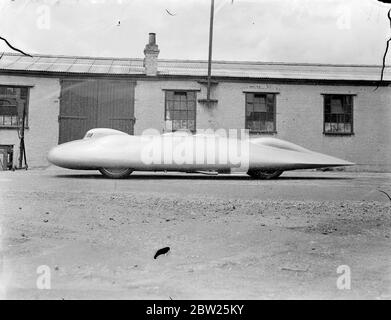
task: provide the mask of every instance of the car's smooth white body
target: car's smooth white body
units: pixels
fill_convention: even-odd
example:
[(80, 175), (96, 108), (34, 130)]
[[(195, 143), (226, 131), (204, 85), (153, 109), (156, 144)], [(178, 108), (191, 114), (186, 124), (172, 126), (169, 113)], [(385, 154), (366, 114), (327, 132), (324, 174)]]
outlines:
[(48, 154), (48, 161), (60, 167), (75, 169), (127, 168), (143, 171), (189, 171), (238, 169), (234, 171), (246, 171), (250, 169), (263, 170), (288, 170), (353, 165), (353, 163), (320, 153), (314, 152), (289, 142), (278, 139), (266, 137), (242, 139), (234, 139), (212, 134), (198, 134), (192, 135), (180, 133), (144, 136), (131, 135), (112, 129), (99, 128), (88, 131), (83, 139), (69, 142), (54, 147)]

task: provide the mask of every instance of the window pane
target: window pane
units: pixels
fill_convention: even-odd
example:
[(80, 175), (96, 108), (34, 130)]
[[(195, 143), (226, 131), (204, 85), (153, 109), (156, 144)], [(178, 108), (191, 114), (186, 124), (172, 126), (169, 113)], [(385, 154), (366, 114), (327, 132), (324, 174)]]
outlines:
[(253, 130), (256, 131), (260, 131), (261, 125), (260, 126), (260, 121), (253, 121)]
[(345, 105), (344, 108), (344, 112), (347, 114), (351, 114), (352, 112), (352, 107), (349, 103), (348, 105)]
[[(166, 91), (166, 120), (172, 120), (172, 122), (166, 125), (166, 129), (174, 131), (177, 130), (186, 129), (195, 130), (196, 106), (196, 93), (193, 91), (186, 92), (184, 91)], [(167, 100), (170, 96), (173, 100)], [(167, 127), (169, 124), (171, 128)]]
[(173, 118), (175, 120), (187, 120), (187, 111), (174, 111)]
[(26, 88), (21, 88), (20, 93), (21, 98), (23, 99), (27, 99), (28, 89)]
[(344, 121), (344, 115), (342, 114), (338, 114), (336, 115), (337, 119), (338, 124), (339, 123), (343, 123)]
[(351, 106), (352, 96), (344, 96), (344, 105), (348, 107), (349, 107)]
[(254, 94), (248, 93), (246, 95), (246, 101), (249, 103), (253, 103), (254, 101)]
[(246, 93), (246, 121), (247, 129), (250, 129), (250, 131), (265, 132), (275, 132), (275, 118), (274, 114), (275, 110), (275, 94), (263, 93)]
[(188, 129), (191, 130), (195, 130), (195, 121), (193, 120), (188, 120)]
[(18, 103), (16, 99), (15, 98), (11, 98), (5, 99), (7, 98), (3, 98), (1, 99), (0, 100), (0, 114), (3, 115), (18, 115)]
[(181, 129), (188, 129), (188, 125), (187, 120), (181, 120)]
[(342, 99), (338, 97), (339, 98), (333, 98), (331, 101), (331, 113), (343, 113), (344, 111), (342, 105)]
[(187, 105), (187, 101), (186, 100), (182, 100), (184, 101), (181, 101), (179, 106), (179, 110), (186, 110), (188, 109)]
[(195, 120), (196, 118), (196, 112), (194, 111), (188, 111), (187, 116), (189, 121), (190, 120)]
[(171, 101), (167, 101), (166, 104), (166, 106), (167, 110), (171, 110), (171, 112), (174, 108), (174, 103), (171, 99)]
[(173, 91), (166, 91), (166, 100), (173, 100), (174, 96), (173, 98), (174, 94)]
[(266, 111), (266, 100), (265, 96), (255, 96), (254, 101), (254, 109), (255, 111), (264, 112)]
[(266, 131), (266, 125), (264, 121), (260, 121), (259, 124), (260, 122), (260, 131)]
[(324, 98), (325, 105), (326, 107), (330, 107), (330, 100), (331, 96), (329, 95), (325, 95)]
[(271, 132), (275, 131), (274, 126), (274, 122), (270, 121), (266, 121), (265, 126), (266, 124), (266, 130), (267, 132)]
[(166, 120), (171, 120), (172, 118), (172, 111), (168, 110), (166, 110)]
[[(324, 110), (325, 132), (338, 133), (351, 133), (352, 125), (352, 118), (353, 100), (352, 96), (348, 95), (327, 95), (324, 97), (325, 105)], [(328, 101), (331, 105), (327, 106)]]
[(264, 103), (254, 103), (254, 111), (259, 112), (264, 112), (268, 111), (266, 109), (266, 104)]
[(253, 121), (259, 121), (261, 119), (260, 114), (259, 112), (253, 112), (252, 115), (252, 117), (251, 117)]
[(174, 110), (180, 110), (181, 103), (179, 102), (181, 101), (175, 100), (174, 101)]
[(27, 126), (28, 107), (27, 103), (28, 97), (28, 88), (24, 87), (14, 87), (0, 86), (0, 114), (1, 118), (0, 125), (11, 126), (18, 126), (19, 120), (22, 116), (22, 110), (26, 110), (26, 118), (25, 122)]
[[(11, 125), (18, 126), (19, 124), (18, 116), (12, 116), (11, 119)], [(26, 122), (25, 125), (27, 125)], [(21, 118), (20, 121), (22, 120)]]
[(12, 117), (10, 116), (5, 116), (4, 115), (3, 120), (4, 125), (8, 126), (12, 125)]
[(166, 130), (172, 131), (173, 129), (173, 125), (172, 121), (168, 120), (165, 121), (165, 126)]
[(274, 95), (272, 94), (267, 94), (267, 104), (270, 105), (274, 105)]
[(179, 120), (173, 120), (172, 123), (172, 130), (177, 130), (181, 129), (181, 121)]
[(247, 125), (246, 129), (250, 129), (248, 130), (253, 131), (257, 130), (255, 128), (254, 122), (252, 121), (247, 121)]

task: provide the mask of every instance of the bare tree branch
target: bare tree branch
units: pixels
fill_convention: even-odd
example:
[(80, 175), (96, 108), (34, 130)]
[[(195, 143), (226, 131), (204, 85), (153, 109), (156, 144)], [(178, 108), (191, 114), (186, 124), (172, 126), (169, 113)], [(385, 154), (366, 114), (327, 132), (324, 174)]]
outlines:
[(165, 9), (168, 14), (172, 16), (175, 16), (176, 14), (171, 13), (168, 9)]
[(389, 199), (391, 202), (391, 199), (390, 195), (386, 192), (382, 190), (377, 190), (380, 192), (386, 195)]
[[(376, 91), (379, 87), (382, 81), (383, 81), (385, 66), (386, 68), (386, 59), (389, 47), (391, 41), (391, 37), (387, 40), (386, 45), (385, 51), (384, 53), (382, 62), (382, 66), (380, 80), (377, 86), (374, 91)], [(387, 16), (390, 22), (390, 30), (391, 28), (391, 8), (388, 12)]]
[(33, 57), (29, 54), (28, 54), (17, 48), (16, 48), (10, 44), (7, 40), (7, 39), (4, 38), (0, 36), (0, 39), (4, 41), (11, 49), (20, 53), (26, 56)]

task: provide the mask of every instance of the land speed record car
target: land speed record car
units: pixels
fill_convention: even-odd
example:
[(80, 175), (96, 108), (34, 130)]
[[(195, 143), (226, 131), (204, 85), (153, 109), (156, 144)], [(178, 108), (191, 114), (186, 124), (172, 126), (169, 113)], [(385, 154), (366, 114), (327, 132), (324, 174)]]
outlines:
[(134, 171), (177, 171), (181, 172), (214, 174), (243, 171), (253, 178), (258, 179), (269, 179), (278, 178), (285, 170), (305, 169), (353, 165), (353, 163), (317, 152), (312, 151), (287, 141), (269, 137), (251, 137), (243, 138), (229, 137), (216, 134), (189, 134), (185, 132), (145, 135), (131, 135), (117, 130), (104, 128), (96, 128), (88, 131), (82, 139), (61, 144), (53, 148), (48, 155), (48, 160), (53, 164), (60, 167), (78, 170), (98, 170), (105, 176), (111, 178), (123, 178), (128, 176)]

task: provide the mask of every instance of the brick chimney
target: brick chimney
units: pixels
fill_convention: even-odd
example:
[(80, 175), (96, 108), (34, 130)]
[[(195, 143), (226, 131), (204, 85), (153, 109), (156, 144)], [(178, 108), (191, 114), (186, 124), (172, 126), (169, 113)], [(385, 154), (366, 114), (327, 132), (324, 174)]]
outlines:
[(158, 63), (157, 61), (158, 55), (160, 51), (157, 44), (156, 43), (156, 34), (154, 33), (149, 33), (149, 41), (144, 50), (144, 62), (145, 74), (148, 76), (155, 76), (157, 75), (157, 71)]

